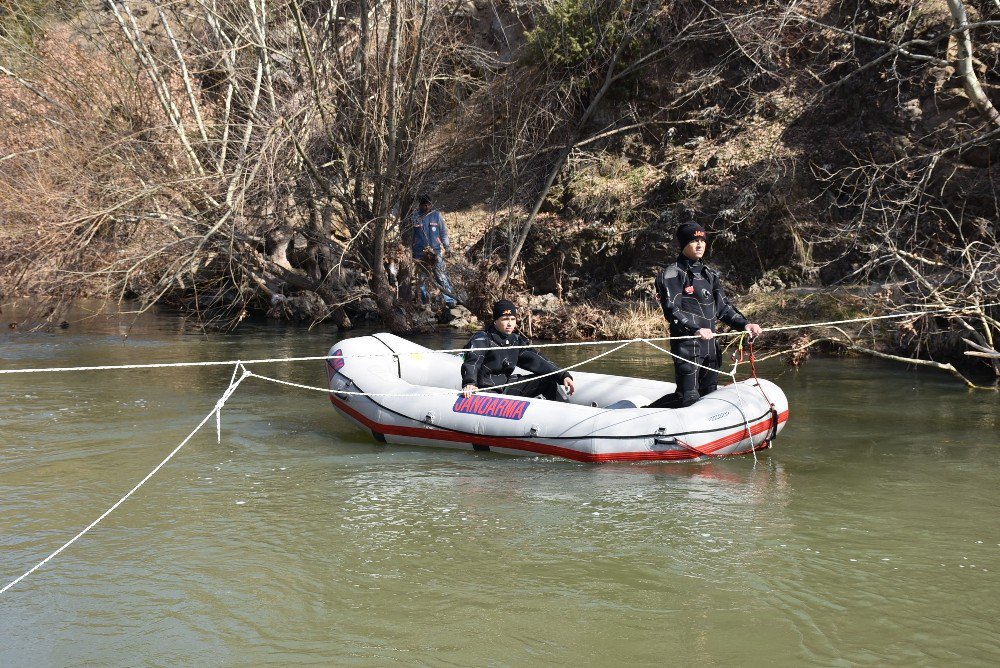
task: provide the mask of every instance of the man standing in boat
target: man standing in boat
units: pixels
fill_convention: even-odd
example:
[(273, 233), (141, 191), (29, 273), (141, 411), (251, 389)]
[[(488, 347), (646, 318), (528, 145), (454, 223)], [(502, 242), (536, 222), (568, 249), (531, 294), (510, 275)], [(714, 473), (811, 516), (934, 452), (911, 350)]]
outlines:
[[(569, 373), (564, 371), (557, 373), (559, 368), (552, 362), (530, 347), (530, 341), (515, 330), (517, 322), (516, 306), (509, 300), (498, 300), (493, 307), (493, 323), (484, 330), (475, 334), (467, 344), (464, 362), (461, 368), (464, 397), (468, 397), (477, 391), (487, 391), (519, 396), (533, 397), (540, 394), (547, 399), (558, 401), (568, 401), (560, 392), (560, 385), (568, 396), (575, 392), (574, 382)], [(492, 389), (510, 382), (516, 366), (535, 373), (514, 385)], [(536, 376), (551, 374), (541, 378)]]
[(441, 289), (446, 306), (453, 307), (457, 304), (452, 286), (446, 274), (444, 260), (445, 251), (450, 248), (450, 242), (443, 215), (438, 209), (433, 208), (430, 196), (425, 194), (420, 196), (418, 208), (411, 215), (412, 238), (411, 243), (412, 254), (418, 271), (418, 288), (421, 300), (425, 305), (429, 300), (425, 276), (430, 275)]
[(731, 304), (726, 296), (718, 273), (704, 264), (703, 259), (707, 245), (707, 234), (702, 226), (694, 222), (686, 222), (679, 227), (676, 233), (681, 252), (676, 262), (665, 268), (656, 278), (656, 295), (668, 323), (671, 337), (698, 337), (671, 340), (671, 350), (674, 355), (676, 393), (663, 396), (648, 407), (675, 408), (690, 406), (706, 395), (716, 390), (721, 357), (721, 351), (715, 337), (715, 324), (718, 319), (735, 329), (747, 331), (751, 336), (759, 336), (762, 330), (759, 325), (752, 323)]

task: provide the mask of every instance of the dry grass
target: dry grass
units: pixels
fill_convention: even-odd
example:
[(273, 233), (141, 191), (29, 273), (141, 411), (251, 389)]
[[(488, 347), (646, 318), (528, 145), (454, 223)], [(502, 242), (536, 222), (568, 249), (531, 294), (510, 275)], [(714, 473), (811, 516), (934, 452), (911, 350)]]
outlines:
[(578, 339), (611, 340), (658, 337), (665, 335), (665, 325), (662, 313), (655, 303), (643, 301), (638, 303), (605, 303), (585, 302), (573, 304), (563, 303), (555, 310), (537, 313), (532, 315), (532, 333), (535, 338), (549, 340), (571, 340)]
[(665, 335), (666, 327), (662, 311), (657, 303), (644, 300), (634, 304), (626, 304), (619, 310), (606, 314), (602, 321), (601, 337), (612, 339), (645, 338), (653, 338)]

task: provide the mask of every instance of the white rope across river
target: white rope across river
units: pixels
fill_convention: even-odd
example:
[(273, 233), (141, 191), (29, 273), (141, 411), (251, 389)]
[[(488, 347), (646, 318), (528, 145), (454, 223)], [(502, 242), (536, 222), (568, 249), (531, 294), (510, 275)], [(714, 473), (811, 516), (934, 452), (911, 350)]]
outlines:
[[(229, 384), (212, 409), (178, 446), (174, 448), (159, 464), (114, 504), (81, 531), (30, 569), (0, 589), (2, 595), (54, 558), (83, 536), (123, 503), (175, 456), (214, 415), (216, 419), (217, 440), (221, 443), (221, 410), (243, 381), (254, 378), (282, 385), (327, 393), (333, 392), (329, 387), (315, 387), (260, 375), (249, 370), (245, 365), (300, 361), (318, 361), (342, 358), (342, 356), (318, 356), (199, 362), (184, 362), (14, 369), (0, 369), (0, 375), (63, 372), (71, 372), (212, 366), (233, 366), (234, 370)], [(670, 350), (656, 344), (673, 340), (699, 338), (695, 336), (628, 339), (624, 340), (541, 344), (531, 345), (535, 348), (610, 345), (615, 347), (547, 375), (584, 366), (613, 353), (633, 343), (644, 343), (662, 352), (675, 356)], [(878, 320), (910, 318), (932, 315), (967, 313), (969, 309), (942, 309), (930, 311), (915, 312), (766, 328), (764, 333), (796, 329), (814, 328)], [(368, 396), (431, 396), (428, 394), (379, 394), (339, 390), (335, 393)], [(718, 371), (736, 381), (736, 369), (741, 360), (737, 359), (731, 372)], [(728, 332), (715, 335), (719, 337), (744, 336), (746, 332)], [(434, 394), (455, 394), (458, 390), (443, 388)], [(434, 352), (445, 353), (462, 353), (466, 349), (447, 349)], [(367, 357), (380, 357), (399, 353), (378, 353)], [(976, 307), (980, 310), (1000, 305), (997, 303)]]
[[(340, 356), (316, 356), (271, 358), (244, 360), (229, 360), (194, 362), (149, 363), (141, 364), (29, 368), (21, 369), (0, 369), (0, 375), (40, 373), (172, 368), (215, 366), (231, 366), (235, 364), (257, 364), (338, 359)], [(801, 329), (827, 327), (845, 324), (893, 319), (913, 318), (930, 315), (967, 314), (972, 310), (968, 308), (945, 308), (933, 310), (828, 321), (813, 323), (784, 325), (761, 329), (763, 333)], [(597, 341), (587, 341), (541, 344), (530, 344), (532, 348), (580, 347), (602, 345), (627, 344), (635, 342), (664, 342), (700, 338), (696, 335), (677, 337), (662, 337)], [(739, 336), (744, 332), (725, 332), (716, 334), (716, 338)], [(440, 353), (465, 353), (465, 348), (435, 350)], [(977, 310), (1000, 306), (1000, 302), (976, 306)], [(397, 353), (373, 353), (362, 357), (392, 356)]]

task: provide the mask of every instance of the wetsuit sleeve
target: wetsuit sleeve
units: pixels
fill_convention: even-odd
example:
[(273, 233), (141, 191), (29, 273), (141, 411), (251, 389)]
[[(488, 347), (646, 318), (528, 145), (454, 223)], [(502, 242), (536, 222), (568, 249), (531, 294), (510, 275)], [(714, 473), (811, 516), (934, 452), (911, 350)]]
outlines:
[[(535, 350), (531, 348), (523, 348), (519, 354), (517, 362), (518, 366), (536, 374), (547, 374), (557, 371), (559, 367)], [(568, 372), (564, 371), (554, 376), (556, 382), (561, 382), (567, 378), (573, 378)], [(521, 345), (526, 345), (531, 342), (522, 337), (518, 342)]]
[(462, 382), (462, 386), (477, 384), (479, 372), (485, 358), (485, 354), (490, 347), (489, 339), (484, 332), (480, 332), (472, 337), (467, 346), (467, 350), (464, 354), (464, 360), (461, 368)]
[(713, 273), (712, 277), (713, 281), (713, 293), (715, 297), (715, 309), (717, 318), (734, 329), (739, 330), (743, 330), (750, 321), (732, 305), (726, 296), (720, 277)]
[(660, 304), (665, 318), (669, 324), (678, 329), (685, 331), (687, 335), (694, 335), (699, 328), (696, 322), (679, 307), (683, 289), (683, 273), (676, 271), (670, 272), (664, 269), (657, 277), (655, 285)]

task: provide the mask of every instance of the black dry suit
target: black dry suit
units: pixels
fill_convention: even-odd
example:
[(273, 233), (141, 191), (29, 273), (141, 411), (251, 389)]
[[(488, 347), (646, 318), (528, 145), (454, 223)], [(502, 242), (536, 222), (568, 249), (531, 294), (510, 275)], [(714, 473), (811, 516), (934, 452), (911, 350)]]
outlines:
[[(510, 382), (515, 367), (520, 367), (539, 375), (551, 373), (559, 370), (556, 365), (536, 351), (527, 347), (513, 347), (530, 345), (530, 341), (516, 331), (506, 336), (492, 325), (474, 335), (468, 343), (461, 370), (463, 387), (472, 384), (481, 389), (487, 389)], [(539, 379), (529, 375), (524, 382), (494, 391), (519, 396), (535, 396), (541, 393), (546, 399), (563, 400), (556, 387), (571, 375), (565, 371)]]
[[(660, 272), (656, 280), (657, 295), (669, 326), (670, 335), (680, 337), (696, 335), (698, 329), (707, 328), (715, 331), (715, 320), (721, 320), (734, 329), (744, 329), (749, 322), (726, 298), (719, 275), (703, 263), (681, 255), (676, 262)], [(656, 401), (657, 406), (687, 406), (696, 402), (698, 398), (715, 390), (720, 362), (720, 351), (716, 339), (706, 340), (696, 338), (671, 341), (671, 351), (682, 358), (674, 360), (677, 390), (674, 402)], [(688, 362), (712, 368), (706, 370)]]

